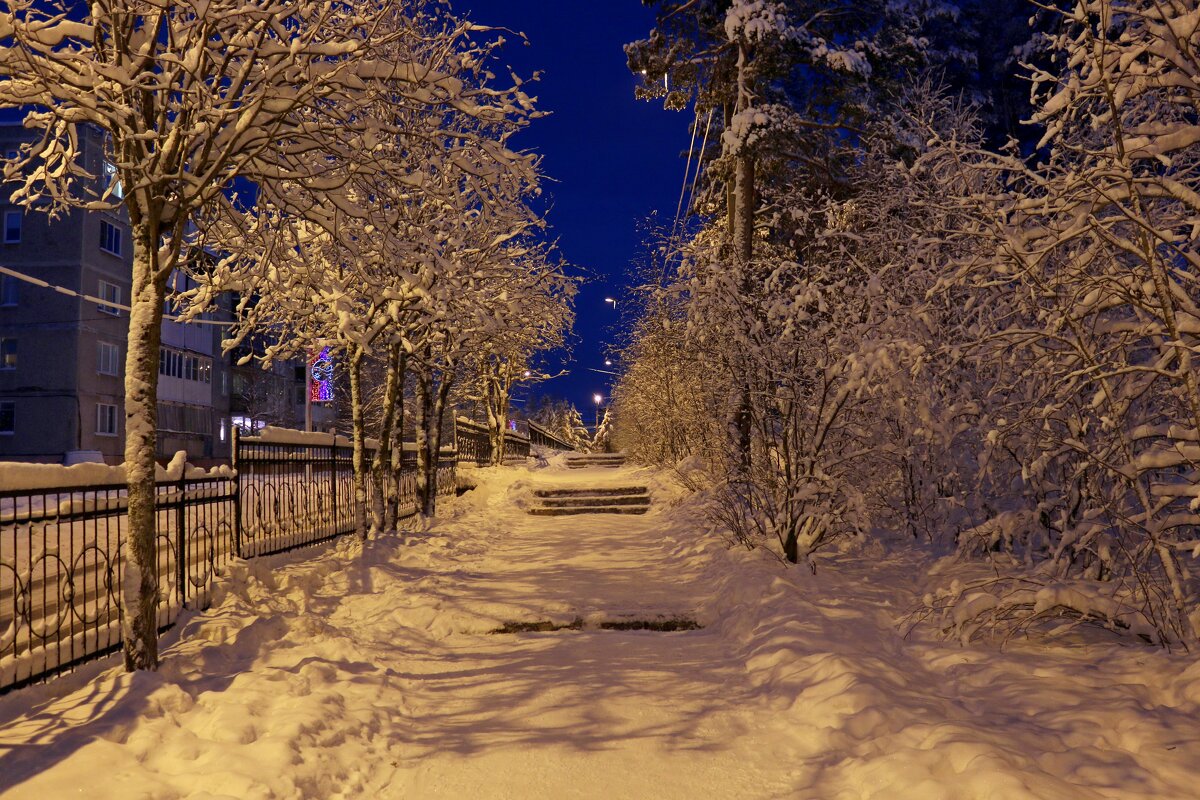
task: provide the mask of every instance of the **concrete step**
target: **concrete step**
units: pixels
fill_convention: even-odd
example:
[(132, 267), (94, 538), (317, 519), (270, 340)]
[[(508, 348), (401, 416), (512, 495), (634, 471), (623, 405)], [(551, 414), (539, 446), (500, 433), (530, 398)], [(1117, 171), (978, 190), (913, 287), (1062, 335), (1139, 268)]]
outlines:
[(571, 488), (540, 489), (534, 491), (534, 496), (542, 498), (582, 497), (593, 496), (603, 496), (607, 497), (616, 496), (648, 495), (648, 489), (644, 486), (627, 486), (629, 487)]
[(600, 513), (609, 514), (640, 515), (644, 514), (649, 510), (649, 506), (610, 506), (579, 508), (530, 508), (528, 514), (542, 516), (563, 516), (585, 514), (596, 514)]
[(568, 464), (567, 468), (576, 470), (581, 469), (616, 469), (625, 465), (616, 463), (606, 464)]
[(633, 506), (650, 504), (650, 498), (646, 494), (636, 496), (604, 496), (557, 498), (547, 498), (542, 500), (542, 506), (547, 507), (561, 508), (568, 507), (593, 507), (615, 505)]

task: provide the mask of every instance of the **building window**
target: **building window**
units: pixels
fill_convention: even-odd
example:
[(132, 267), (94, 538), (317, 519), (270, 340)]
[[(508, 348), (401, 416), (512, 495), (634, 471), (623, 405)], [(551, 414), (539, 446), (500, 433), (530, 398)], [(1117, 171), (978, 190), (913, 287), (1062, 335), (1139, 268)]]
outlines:
[(0, 306), (16, 306), (18, 303), (18, 285), (20, 281), (14, 277), (7, 275), (0, 275)]
[(116, 226), (104, 220), (100, 220), (100, 249), (117, 256), (121, 256), (121, 230)]
[(4, 212), (4, 243), (8, 244), (19, 243), (21, 240), (21, 232), (23, 215), (23, 211), (19, 210), (10, 210)]
[(18, 340), (14, 338), (0, 338), (0, 370), (14, 370), (17, 366), (17, 350)]
[(112, 198), (123, 199), (124, 195), (122, 184), (121, 184), (116, 166), (112, 162), (105, 160), (103, 166), (105, 181), (105, 187)]
[(104, 375), (117, 376), (119, 373), (119, 356), (120, 350), (119, 345), (113, 343), (103, 342), (98, 342), (98, 361), (97, 372)]
[(99, 280), (99, 297), (103, 300), (115, 305), (99, 305), (98, 310), (104, 313), (116, 316), (120, 314), (120, 310), (117, 306), (121, 301), (121, 291), (120, 287), (103, 280)]
[(96, 435), (116, 436), (118, 432), (117, 427), (117, 406), (113, 404), (105, 404), (101, 403), (96, 405)]
[(15, 402), (0, 402), (0, 435), (12, 435), (15, 431)]
[(159, 374), (168, 377), (176, 378), (201, 383), (210, 384), (212, 379), (212, 361), (205, 357), (188, 355), (172, 349), (164, 348), (159, 351)]
[(227, 396), (229, 393), (229, 389), (228, 372), (220, 372), (220, 390), (222, 396)]

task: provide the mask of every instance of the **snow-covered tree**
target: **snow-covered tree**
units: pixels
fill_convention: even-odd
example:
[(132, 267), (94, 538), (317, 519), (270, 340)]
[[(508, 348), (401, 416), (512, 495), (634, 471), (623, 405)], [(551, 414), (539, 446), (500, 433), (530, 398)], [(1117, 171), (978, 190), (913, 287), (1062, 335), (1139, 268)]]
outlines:
[(542, 427), (577, 451), (585, 451), (590, 438), (579, 409), (567, 399), (543, 396), (529, 412), (529, 419)]
[(1055, 70), (1035, 70), (1035, 103), (1048, 157), (1035, 168), (1012, 167), (1005, 176), (1010, 192), (992, 205), (996, 256), (964, 268), (963, 277), (981, 292), (1000, 284), (1009, 290), (990, 310), (993, 322), (976, 335), (978, 357), (1002, 366), (989, 392), (995, 413), (986, 421), (995, 456), (993, 468), (1021, 488), (1004, 513), (975, 528), (966, 545), (1017, 556), (1029, 566), (988, 591), (1001, 599), (982, 616), (1002, 626), (1027, 626), (1044, 617), (1090, 617), (1164, 642), (1193, 644), (1200, 633), (1197, 589), (1191, 576), (1197, 519), (1194, 508), (1200, 404), (1195, 367), (1198, 304), (1194, 273), (1200, 262), (1196, 233), (1200, 155), (1194, 115), (1200, 96), (1195, 10), (1181, 4), (1078, 2), (1063, 11), (1061, 32), (1050, 41)]
[[(317, 148), (335, 156), (331, 142), (348, 143), (365, 133), (354, 108), (380, 82), (406, 86), (412, 97), (462, 102), (461, 91), (421, 64), (385, 62), (376, 56), (381, 46), (404, 34), (394, 23), (402, 14), (395, 4), (363, 0), (334, 4), (310, 0), (213, 0), (200, 4), (154, 2), (150, 0), (92, 0), (83, 15), (73, 5), (10, 0), (0, 12), (0, 106), (32, 108), (24, 122), (34, 136), (8, 168), (7, 177), (22, 180), (14, 199), (37, 207), (125, 208), (133, 231), (134, 267), (126, 367), (126, 445), (130, 530), (122, 583), (126, 664), (131, 668), (153, 668), (157, 662), (154, 521), (154, 469), (157, 366), (160, 324), (167, 280), (187, 251), (189, 227), (203, 210), (224, 202), (237, 181), (253, 184), (262, 196), (270, 196), (275, 183), (286, 178), (310, 189), (309, 208), (332, 202), (345, 173), (318, 169), (309, 156)], [(87, 124), (104, 130), (120, 187), (86, 171), (78, 156), (79, 128)]]

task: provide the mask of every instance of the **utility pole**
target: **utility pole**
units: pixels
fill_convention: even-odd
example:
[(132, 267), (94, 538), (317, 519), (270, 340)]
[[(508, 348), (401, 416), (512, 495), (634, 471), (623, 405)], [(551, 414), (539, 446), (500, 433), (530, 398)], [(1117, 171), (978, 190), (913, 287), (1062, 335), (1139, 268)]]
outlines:
[(305, 432), (312, 432), (312, 376), (311, 361), (308, 351), (306, 351), (304, 366), (305, 384), (305, 424), (304, 428)]

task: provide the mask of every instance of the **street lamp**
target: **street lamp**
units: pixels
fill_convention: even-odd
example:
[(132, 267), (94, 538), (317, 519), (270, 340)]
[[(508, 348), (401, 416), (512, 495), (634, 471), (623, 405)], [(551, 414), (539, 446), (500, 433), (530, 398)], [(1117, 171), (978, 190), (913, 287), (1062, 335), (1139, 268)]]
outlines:
[(603, 400), (603, 396), (597, 392), (593, 397), (595, 405), (595, 428), (598, 432), (599, 424), (599, 411), (600, 405)]
[(607, 296), (604, 300), (605, 303), (611, 303), (613, 307), (614, 311), (615, 311), (617, 307), (617, 303), (616, 299)]

